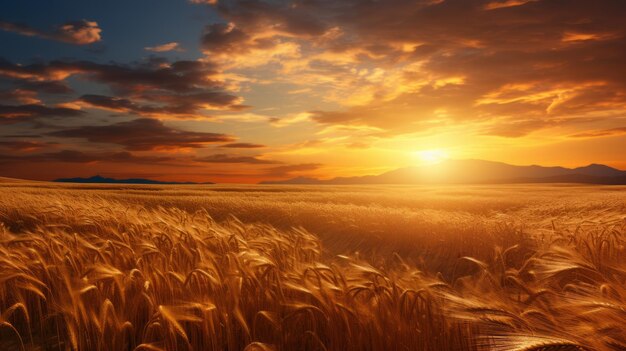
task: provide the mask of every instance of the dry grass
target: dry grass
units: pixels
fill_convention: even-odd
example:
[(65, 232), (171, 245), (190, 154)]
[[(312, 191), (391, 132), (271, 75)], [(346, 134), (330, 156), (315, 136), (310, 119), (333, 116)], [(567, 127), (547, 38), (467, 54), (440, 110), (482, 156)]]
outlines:
[(86, 186), (4, 182), (0, 186), (0, 349), (13, 350), (543, 350), (626, 350), (626, 231), (622, 187), (560, 187), (534, 186), (450, 188), (418, 187), (364, 187)]

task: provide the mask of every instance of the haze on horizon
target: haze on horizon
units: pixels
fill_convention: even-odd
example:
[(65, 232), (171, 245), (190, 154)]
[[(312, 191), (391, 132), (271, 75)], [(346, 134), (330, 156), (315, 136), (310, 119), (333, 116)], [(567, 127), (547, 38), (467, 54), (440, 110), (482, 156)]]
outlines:
[(25, 0), (0, 4), (0, 166), (0, 176), (41, 180), (98, 175), (121, 178), (140, 177), (174, 181), (254, 182), (302, 176), (320, 178), (376, 174), (406, 166), (425, 164), (444, 158), (493, 160), (513, 164), (575, 167), (599, 163), (626, 170), (626, 2), (619, 0), (576, 1), (556, 0), (402, 0), (376, 1), (348, 0), (203, 0), (155, 2), (150, 0), (91, 2)]

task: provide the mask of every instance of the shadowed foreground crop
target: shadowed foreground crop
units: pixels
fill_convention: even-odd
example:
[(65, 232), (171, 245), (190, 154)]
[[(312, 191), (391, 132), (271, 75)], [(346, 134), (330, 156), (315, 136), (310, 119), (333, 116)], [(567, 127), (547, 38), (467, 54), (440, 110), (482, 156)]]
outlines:
[(520, 350), (626, 350), (626, 237), (624, 188), (535, 186), (450, 187), (126, 186), (97, 186), (7, 182), (0, 185), (0, 348), (4, 350)]

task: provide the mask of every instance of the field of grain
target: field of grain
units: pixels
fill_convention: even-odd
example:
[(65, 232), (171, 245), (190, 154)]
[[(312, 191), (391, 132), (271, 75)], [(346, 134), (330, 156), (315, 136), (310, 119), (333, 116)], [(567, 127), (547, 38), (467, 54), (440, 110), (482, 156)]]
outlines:
[(626, 350), (626, 187), (545, 185), (451, 186), (120, 186), (14, 182), (8, 178), (0, 183), (0, 350), (499, 350)]

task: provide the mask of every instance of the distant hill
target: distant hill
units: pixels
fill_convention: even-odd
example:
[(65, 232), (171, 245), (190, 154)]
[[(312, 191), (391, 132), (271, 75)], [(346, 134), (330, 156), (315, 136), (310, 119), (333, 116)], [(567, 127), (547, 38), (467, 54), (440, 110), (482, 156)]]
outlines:
[(205, 183), (183, 182), (167, 182), (148, 179), (137, 178), (125, 179), (120, 179), (108, 178), (97, 175), (92, 177), (86, 178), (63, 178), (54, 180), (54, 182), (75, 183), (87, 183), (110, 184), (143, 184), (150, 185), (154, 184), (156, 185), (160, 184), (171, 185), (182, 185), (205, 184), (214, 184), (209, 182)]
[(504, 163), (480, 160), (447, 160), (438, 164), (426, 166), (402, 168), (381, 174), (356, 177), (341, 177), (325, 180), (301, 177), (286, 180), (261, 182), (264, 184), (329, 184), (333, 185), (352, 184), (426, 184), (430, 183), (459, 184), (520, 183), (576, 183), (599, 184), (626, 185), (626, 171), (619, 170), (605, 165), (593, 164), (583, 167), (574, 168), (556, 167), (547, 167), (534, 165), (528, 166), (517, 166)]

